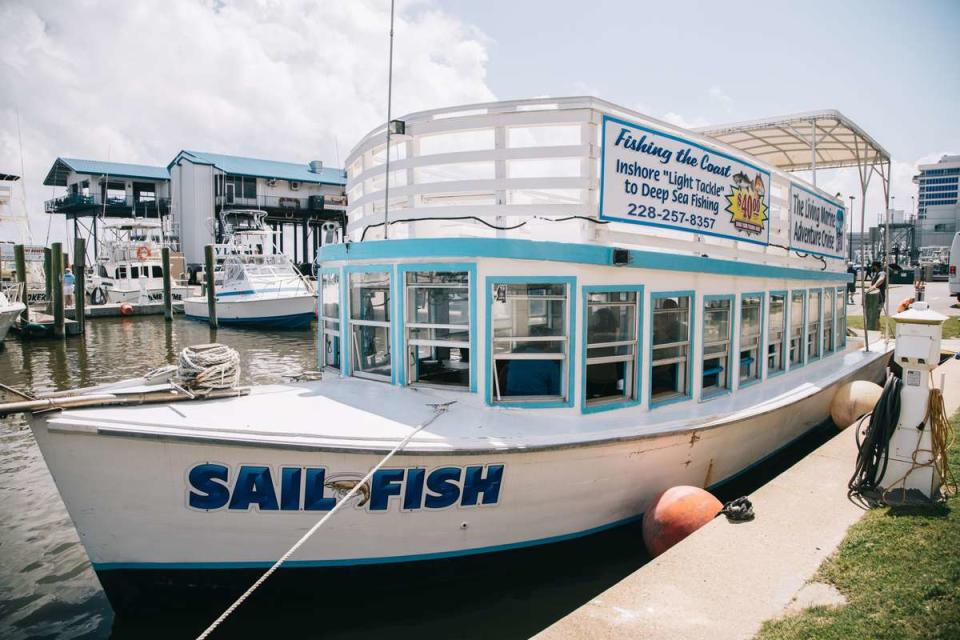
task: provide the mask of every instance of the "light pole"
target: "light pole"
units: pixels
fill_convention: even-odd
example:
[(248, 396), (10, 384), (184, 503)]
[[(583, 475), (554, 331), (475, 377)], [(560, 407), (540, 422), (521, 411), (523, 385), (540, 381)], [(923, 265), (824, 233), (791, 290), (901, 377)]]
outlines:
[[(854, 204), (855, 196), (851, 195), (849, 196), (850, 204), (850, 208), (847, 210), (851, 213), (848, 217), (850, 218), (850, 262), (860, 262), (855, 260), (853, 237), (853, 225), (852, 216), (854, 208)], [(862, 243), (862, 237), (861, 239), (861, 245)]]

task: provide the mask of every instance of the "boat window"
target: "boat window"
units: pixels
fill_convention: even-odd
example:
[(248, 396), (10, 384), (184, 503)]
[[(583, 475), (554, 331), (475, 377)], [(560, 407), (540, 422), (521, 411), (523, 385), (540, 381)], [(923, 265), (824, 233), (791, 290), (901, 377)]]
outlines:
[(131, 273), (131, 277), (132, 279), (136, 279), (140, 277), (140, 272), (139, 267), (135, 266), (131, 266), (130, 269)]
[(731, 299), (709, 299), (704, 301), (702, 379), (702, 388), (704, 397), (722, 390), (729, 389), (731, 380), (730, 374), (731, 364), (730, 354), (731, 350)]
[(445, 272), (411, 272), (406, 274), (406, 317), (405, 322), (407, 353), (407, 380), (411, 383), (423, 383), (459, 387), (470, 387), (470, 314), (468, 273), (464, 271)]
[(320, 290), (321, 294), (320, 308), (322, 360), (322, 366), (340, 369), (341, 365), (340, 292), (339, 274), (332, 272), (323, 272), (321, 276)]
[(493, 364), (491, 370), (494, 401), (507, 401), (566, 400), (567, 350), (568, 341), (567, 310), (568, 293), (566, 284), (529, 283), (519, 284), (494, 283), (491, 314), (493, 330)]
[(835, 351), (834, 334), (834, 291), (831, 287), (830, 289), (824, 289), (823, 312), (823, 350), (825, 354)]
[(767, 358), (768, 375), (777, 372), (784, 370), (785, 364), (784, 336), (786, 331), (785, 300), (785, 294), (771, 294), (768, 318), (768, 335)]
[(836, 342), (839, 348), (845, 347), (846, 342), (846, 287), (836, 289), (835, 302), (836, 330)]
[(163, 271), (161, 266), (154, 266), (153, 265), (152, 270), (153, 277), (158, 278), (162, 278), (163, 276)]
[(389, 272), (361, 272), (350, 274), (350, 314), (351, 344), (353, 371), (355, 375), (374, 377), (380, 379), (390, 379), (392, 368), (390, 329), (390, 309), (391, 297)]
[(585, 375), (586, 405), (595, 405), (614, 400), (622, 401), (635, 399), (635, 370), (637, 351), (638, 296), (636, 291), (621, 291), (617, 292), (594, 292), (587, 294), (587, 326)]
[(804, 306), (805, 296), (803, 291), (791, 291), (790, 310), (790, 363), (791, 367), (799, 366), (803, 364), (803, 332)]
[(822, 295), (820, 290), (810, 290), (808, 294), (807, 317), (807, 344), (808, 360), (812, 360), (820, 357), (820, 323)]
[(656, 402), (689, 395), (689, 368), (688, 364), (690, 340), (690, 296), (677, 296), (675, 297), (658, 297), (653, 300), (651, 382), (651, 401)]
[(739, 381), (741, 385), (756, 381), (760, 379), (761, 362), (760, 353), (761, 349), (762, 327), (761, 315), (762, 311), (762, 296), (758, 294), (746, 294), (741, 297), (740, 326), (740, 354)]
[(108, 278), (110, 277), (104, 265), (100, 264), (97, 269), (98, 275), (103, 278)]
[(127, 275), (127, 267), (124, 265), (122, 265), (116, 268), (116, 279), (126, 279)]

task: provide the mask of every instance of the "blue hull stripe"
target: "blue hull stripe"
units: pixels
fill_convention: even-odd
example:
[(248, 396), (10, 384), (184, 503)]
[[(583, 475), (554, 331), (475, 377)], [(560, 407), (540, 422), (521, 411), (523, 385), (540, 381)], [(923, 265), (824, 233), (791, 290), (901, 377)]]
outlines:
[[(285, 568), (333, 567), (397, 563), (449, 558), (511, 550), (576, 539), (641, 520), (641, 514), (582, 531), (539, 539), (477, 548), (425, 554), (330, 560), (291, 560), (283, 564)], [(125, 570), (188, 570), (245, 569), (268, 568), (273, 565), (275, 561), (253, 561), (249, 562), (181, 563), (92, 563), (95, 571)]]
[[(311, 322), (315, 317), (313, 312), (280, 316), (268, 316), (252, 318), (228, 318), (218, 317), (218, 323), (224, 325), (230, 325), (252, 327), (260, 326), (278, 328), (308, 328)], [(192, 320), (202, 321), (207, 322), (209, 317), (186, 314), (185, 317)]]
[[(321, 247), (318, 258), (321, 264), (336, 261), (353, 261), (383, 259), (472, 257), (554, 261), (596, 265), (613, 266), (613, 247), (576, 243), (487, 238), (425, 238), (369, 241), (346, 244), (332, 244)], [(621, 268), (642, 268), (695, 273), (711, 273), (721, 275), (843, 282), (853, 281), (849, 273), (759, 264), (726, 259), (643, 250), (629, 250), (629, 263)]]

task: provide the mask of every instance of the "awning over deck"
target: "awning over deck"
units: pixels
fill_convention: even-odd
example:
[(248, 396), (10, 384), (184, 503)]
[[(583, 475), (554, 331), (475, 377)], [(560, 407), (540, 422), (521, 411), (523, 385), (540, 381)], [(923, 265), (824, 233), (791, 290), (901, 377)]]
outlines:
[(697, 131), (752, 155), (784, 171), (795, 171), (879, 165), (889, 162), (890, 154), (858, 125), (837, 110), (824, 110), (700, 128)]

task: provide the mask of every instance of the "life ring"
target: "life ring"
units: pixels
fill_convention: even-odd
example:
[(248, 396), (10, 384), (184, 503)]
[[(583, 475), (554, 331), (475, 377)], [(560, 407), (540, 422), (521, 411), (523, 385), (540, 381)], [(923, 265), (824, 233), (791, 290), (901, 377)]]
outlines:
[(96, 305), (100, 305), (105, 304), (106, 300), (106, 294), (103, 287), (98, 286), (92, 290), (90, 294), (90, 298), (91, 304)]
[(902, 300), (899, 304), (897, 308), (897, 312), (900, 313), (907, 311), (910, 307), (915, 301), (913, 297), (907, 297)]
[(142, 245), (137, 248), (136, 252), (136, 256), (138, 260), (143, 261), (152, 256), (150, 248), (146, 245)]

